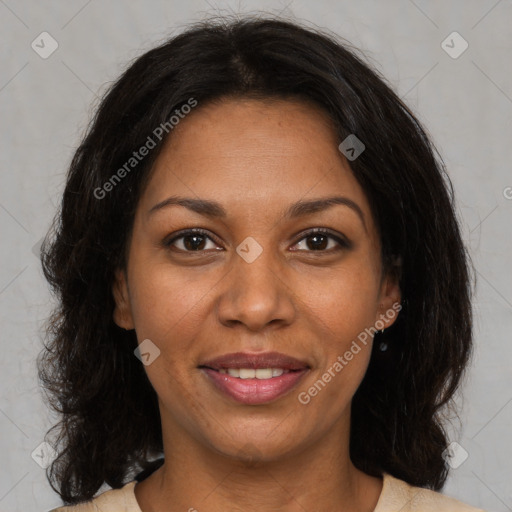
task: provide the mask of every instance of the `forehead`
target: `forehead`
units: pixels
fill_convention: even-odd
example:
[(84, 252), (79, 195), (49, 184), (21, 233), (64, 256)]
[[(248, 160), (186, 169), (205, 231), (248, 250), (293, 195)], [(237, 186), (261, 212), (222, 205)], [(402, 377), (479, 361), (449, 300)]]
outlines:
[(319, 108), (311, 104), (295, 100), (224, 99), (217, 102), (198, 106), (175, 126), (155, 163), (149, 183), (141, 199), (142, 206), (148, 208), (171, 195), (183, 195), (211, 199), (221, 203), (235, 216), (248, 211), (260, 216), (276, 214), (289, 204), (301, 199), (338, 195), (343, 195), (357, 203), (369, 219), (371, 215), (366, 196), (352, 173), (347, 161), (338, 149), (338, 136), (328, 116)]

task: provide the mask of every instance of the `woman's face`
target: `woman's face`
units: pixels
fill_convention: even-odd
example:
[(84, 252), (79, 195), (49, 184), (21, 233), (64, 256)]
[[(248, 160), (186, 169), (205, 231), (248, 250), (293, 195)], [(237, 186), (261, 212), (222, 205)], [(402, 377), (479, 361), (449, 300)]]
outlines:
[[(159, 397), (164, 438), (186, 440), (229, 456), (255, 456), (270, 459), (306, 449), (333, 432), (348, 433), (351, 400), (366, 371), (371, 351), (371, 338), (356, 351), (353, 342), (401, 298), (395, 281), (383, 274), (378, 237), (368, 201), (338, 147), (340, 141), (323, 113), (307, 103), (287, 101), (230, 100), (198, 107), (178, 123), (157, 160), (149, 183), (140, 199), (135, 216), (126, 269), (118, 272), (114, 293), (116, 299), (115, 322), (127, 330), (135, 327), (148, 376)], [(188, 199), (188, 207), (169, 200), (178, 197)], [(327, 234), (307, 234), (314, 229), (327, 230)], [(204, 233), (182, 233), (191, 229), (202, 229)], [(333, 196), (341, 199), (320, 204)], [(387, 328), (393, 319), (383, 321)]]

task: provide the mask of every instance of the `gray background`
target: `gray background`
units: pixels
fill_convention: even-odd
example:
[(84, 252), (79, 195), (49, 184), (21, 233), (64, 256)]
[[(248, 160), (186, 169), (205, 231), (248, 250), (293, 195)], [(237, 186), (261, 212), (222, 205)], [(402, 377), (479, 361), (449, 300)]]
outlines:
[[(444, 492), (477, 506), (496, 511), (512, 511), (512, 374), (510, 367), (512, 352), (512, 274), (510, 270), (512, 205), (511, 155), (512, 93), (511, 52), (512, 1), (485, 0), (430, 2), (418, 0), (308, 1), (131, 1), (31, 1), (0, 0), (0, 112), (2, 127), (0, 159), (0, 218), (1, 240), (0, 289), (1, 346), (0, 373), (0, 511), (43, 511), (61, 503), (46, 482), (44, 471), (31, 457), (53, 419), (44, 405), (36, 377), (35, 358), (41, 347), (41, 326), (51, 307), (51, 298), (37, 261), (38, 245), (49, 226), (62, 192), (66, 168), (104, 88), (120, 74), (127, 62), (192, 21), (214, 14), (240, 13), (258, 10), (298, 18), (331, 30), (360, 47), (423, 121), (445, 160), (454, 183), (464, 236), (476, 267), (475, 326), (476, 346), (474, 362), (465, 385), (461, 428), (455, 423), (451, 435), (470, 456), (452, 472)], [(455, 30), (470, 44), (466, 51), (453, 59), (440, 44)], [(44, 60), (30, 46), (46, 30), (58, 43), (58, 49)], [(461, 40), (447, 39), (452, 52), (462, 49)], [(46, 38), (45, 51), (51, 48)]]

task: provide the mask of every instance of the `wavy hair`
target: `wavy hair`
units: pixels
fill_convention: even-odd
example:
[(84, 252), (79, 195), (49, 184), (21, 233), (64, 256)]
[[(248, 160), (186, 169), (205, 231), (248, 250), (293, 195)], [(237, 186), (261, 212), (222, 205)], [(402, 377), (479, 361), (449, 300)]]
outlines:
[[(455, 212), (452, 186), (441, 159), (418, 120), (387, 83), (348, 43), (329, 33), (282, 19), (251, 16), (238, 19), (217, 18), (197, 23), (136, 59), (105, 94), (70, 165), (60, 209), (42, 247), (43, 271), (58, 301), (49, 322), (44, 348), (38, 358), (39, 376), (50, 406), (59, 413), (59, 422), (47, 433), (59, 454), (47, 471), (49, 482), (67, 504), (91, 499), (104, 483), (118, 489), (139, 471), (149, 472), (163, 448), (157, 397), (139, 360), (132, 354), (137, 345), (135, 332), (121, 330), (113, 321), (114, 300), (111, 292), (115, 270), (123, 267), (137, 201), (166, 137), (106, 194), (98, 192), (164, 122), (192, 98), (200, 105), (226, 97), (301, 99), (313, 103), (331, 119), (340, 141), (353, 133), (367, 146), (364, 152), (349, 165), (368, 198), (381, 238), (382, 260), (388, 270), (399, 257), (403, 309), (394, 325), (376, 338), (368, 370), (352, 401), (350, 452), (353, 463), (364, 472), (376, 476), (386, 472), (413, 485), (441, 489), (449, 471), (442, 454), (448, 443), (442, 414), (452, 403), (472, 351), (472, 331), (470, 266)], [(378, 350), (379, 341), (387, 343), (388, 351)]]

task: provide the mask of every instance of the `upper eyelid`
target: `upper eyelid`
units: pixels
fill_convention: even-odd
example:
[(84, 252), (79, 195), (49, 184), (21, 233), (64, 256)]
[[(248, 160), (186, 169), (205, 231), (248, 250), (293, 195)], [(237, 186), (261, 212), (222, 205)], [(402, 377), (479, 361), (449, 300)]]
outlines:
[[(299, 237), (295, 243), (295, 245), (299, 242), (308, 237), (316, 234), (320, 234), (326, 236), (330, 238), (336, 242), (342, 247), (349, 248), (352, 246), (352, 242), (343, 234), (338, 232), (334, 233), (328, 229), (317, 228), (313, 228), (298, 235)], [(318, 252), (323, 252), (322, 250)]]
[(191, 228), (187, 229), (181, 230), (166, 237), (163, 241), (164, 245), (169, 245), (175, 241), (180, 239), (186, 236), (195, 234), (204, 236), (216, 243), (218, 243), (212, 235), (206, 230), (198, 228)]

